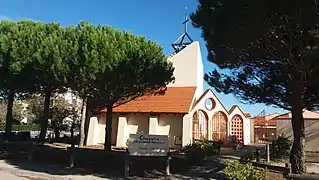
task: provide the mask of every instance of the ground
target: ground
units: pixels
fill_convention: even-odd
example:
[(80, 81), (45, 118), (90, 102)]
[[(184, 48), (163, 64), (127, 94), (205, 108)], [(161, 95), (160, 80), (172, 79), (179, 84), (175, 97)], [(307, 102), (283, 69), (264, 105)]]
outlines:
[[(1, 178), (6, 177), (8, 177), (3, 179), (16, 180), (67, 180), (65, 179), (71, 180), (75, 179), (84, 180), (89, 180), (102, 179), (106, 179), (104, 178), (100, 178), (96, 177), (93, 175), (78, 175), (66, 174), (61, 171), (65, 168), (62, 168), (57, 166), (53, 166), (40, 164), (25, 163), (21, 162), (20, 161), (19, 166), (11, 164), (4, 160), (0, 160), (0, 176)], [(25, 168), (23, 170), (21, 166)]]
[[(14, 180), (67, 180), (82, 180), (115, 179), (124, 179), (120, 177), (98, 177), (101, 175), (83, 175), (79, 172), (82, 169), (70, 170), (62, 167), (46, 165), (42, 164), (36, 164), (21, 162), (15, 165), (12, 162), (11, 164), (4, 160), (0, 160), (0, 177), (5, 179)], [(188, 172), (181, 174), (175, 174), (169, 177), (162, 176), (163, 172), (156, 171), (150, 172), (144, 177), (140, 177), (134, 176), (129, 179), (193, 179), (198, 179), (196, 180), (208, 179), (210, 177), (209, 179), (224, 179), (222, 169), (223, 171), (224, 165), (211, 163), (200, 167), (194, 167)]]
[[(20, 162), (10, 163), (4, 160), (0, 160), (0, 177), (4, 179), (13, 180), (85, 180), (120, 179), (124, 179), (120, 177), (102, 177), (97, 174), (88, 175), (84, 175), (80, 173), (81, 169), (74, 170), (70, 170), (62, 167), (57, 166), (53, 166), (41, 164), (33, 164), (24, 162)], [(209, 160), (209, 163), (202, 166), (194, 166), (187, 172), (172, 175), (168, 177), (163, 176), (163, 172), (156, 171), (150, 172), (144, 177), (140, 177), (134, 176), (129, 179), (137, 179), (135, 180), (144, 179), (193, 179), (197, 180), (212, 179), (225, 179), (223, 171), (225, 165), (228, 158), (221, 158), (217, 160)], [(274, 180), (278, 180), (282, 179), (282, 175), (275, 173), (269, 173), (269, 179)]]
[[(24, 160), (4, 159), (0, 161), (0, 175), (1, 179), (16, 180), (70, 180), (74, 179), (85, 180), (112, 179), (123, 179), (123, 170), (107, 172), (107, 168), (102, 169), (102, 173), (94, 172), (86, 168), (78, 168), (72, 169), (59, 165), (51, 165), (48, 163), (30, 163)], [(228, 160), (234, 160), (247, 151), (257, 147), (248, 148), (238, 151), (234, 151), (230, 149), (223, 149), (223, 156), (209, 157), (202, 166), (194, 166), (184, 171), (171, 171), (174, 173), (169, 177), (165, 177), (165, 171), (161, 170), (149, 170), (141, 172), (134, 171), (129, 179), (193, 179), (197, 180), (212, 179), (225, 179), (223, 171)], [(275, 180), (283, 179), (282, 174), (278, 173), (268, 172), (268, 179)], [(319, 172), (319, 166), (315, 164), (308, 164), (308, 172)], [(141, 169), (144, 164), (147, 168), (148, 164), (138, 161), (135, 166)], [(277, 163), (277, 165), (283, 165), (283, 163)], [(53, 157), (47, 157), (48, 159)]]

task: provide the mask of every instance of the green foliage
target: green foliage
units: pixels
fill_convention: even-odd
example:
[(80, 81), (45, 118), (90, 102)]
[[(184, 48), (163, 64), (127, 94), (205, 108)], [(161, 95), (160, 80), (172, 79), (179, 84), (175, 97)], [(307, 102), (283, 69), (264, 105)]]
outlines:
[[(221, 68), (232, 72), (227, 74), (217, 69), (212, 72), (205, 75), (205, 80), (213, 87), (220, 92), (235, 94), (239, 98), (252, 103), (265, 103), (268, 105), (274, 105), (287, 110), (291, 110), (293, 101), (301, 97), (301, 109), (317, 107), (319, 98), (317, 88), (319, 84), (317, 77), (319, 73), (317, 57), (319, 50), (317, 47), (319, 42), (313, 32), (318, 30), (319, 19), (317, 15), (317, 7), (314, 1), (293, 1), (285, 2), (273, 0), (263, 0), (259, 1), (247, 0), (233, 2), (229, 0), (220, 1), (216, 0), (211, 1), (205, 0), (201, 0), (196, 12), (192, 14), (191, 18), (195, 26), (202, 29), (204, 39), (207, 43), (208, 52), (214, 52), (209, 55), (209, 60), (216, 64)], [(297, 88), (306, 89), (300, 92)]]
[(205, 156), (203, 148), (201, 144), (199, 143), (194, 142), (194, 143), (188, 145), (184, 147), (183, 151), (186, 153), (186, 156), (188, 160), (189, 164), (194, 165), (198, 165), (202, 164), (203, 160), (203, 159)]
[(11, 22), (9, 21), (0, 21), (0, 77), (1, 75), (0, 84), (0, 91), (4, 99), (7, 99), (7, 103), (9, 104), (6, 115), (6, 132), (10, 133), (12, 126), (13, 121), (17, 122), (16, 119), (21, 119), (20, 114), (13, 110), (14, 106), (14, 102), (15, 92), (17, 96), (17, 94), (25, 92), (34, 86), (30, 79), (35, 79), (36, 76), (29, 71), (33, 69), (29, 65), (33, 60), (34, 50), (38, 48), (35, 41), (38, 34), (38, 32), (34, 31), (37, 23), (30, 21)]
[[(142, 37), (107, 26), (95, 26), (83, 21), (75, 27), (69, 26), (63, 29), (59, 23), (46, 23), (30, 21), (22, 21), (16, 22), (0, 21), (0, 73), (1, 77), (0, 84), (0, 92), (4, 94), (8, 91), (17, 93), (24, 92), (31, 94), (45, 94), (42, 113), (38, 111), (31, 114), (32, 119), (37, 119), (42, 116), (42, 122), (40, 139), (43, 140), (46, 129), (49, 116), (50, 98), (53, 93), (62, 92), (69, 88), (76, 92), (82, 99), (88, 99), (88, 104), (97, 110), (108, 106), (111, 107), (125, 103), (143, 95), (161, 93), (165, 91), (164, 87), (169, 83), (174, 80), (173, 74), (174, 68), (164, 55), (162, 47), (154, 42)], [(38, 102), (32, 102), (33, 104), (29, 109), (35, 108), (37, 111), (39, 106)]]
[(34, 50), (33, 61), (29, 65), (34, 69), (32, 72), (35, 77), (32, 79), (37, 88), (36, 90), (41, 92), (47, 90), (48, 88), (53, 90), (63, 90), (63, 88), (67, 83), (66, 79), (68, 71), (68, 67), (67, 60), (72, 59), (67, 51), (68, 47), (66, 41), (66, 37), (64, 29), (57, 23), (46, 23), (37, 22), (36, 24), (40, 27), (37, 29), (33, 29), (40, 35), (38, 43), (38, 49)]
[(266, 180), (267, 169), (264, 169), (255, 167), (250, 163), (248, 163), (242, 164), (237, 161), (232, 161), (234, 162), (229, 162), (228, 161), (227, 166), (224, 170), (225, 173), (227, 178), (231, 180)]
[(29, 73), (26, 73), (30, 70), (28, 65), (32, 60), (33, 54), (32, 50), (34, 49), (36, 45), (34, 35), (38, 32), (33, 32), (36, 27), (34, 22), (30, 21), (11, 22), (9, 21), (0, 21), (0, 73), (1, 77), (0, 84), (0, 90), (5, 92), (11, 89), (17, 92), (21, 92), (25, 91), (27, 86), (29, 86), (28, 78), (34, 77)]
[(245, 162), (246, 161), (251, 161), (255, 159), (256, 157), (256, 153), (250, 150), (251, 151), (246, 152), (245, 154), (240, 157), (240, 160)]
[(199, 141), (199, 143), (203, 146), (201, 146), (204, 152), (205, 156), (209, 156), (213, 155), (220, 154), (221, 146), (224, 143), (221, 141), (216, 141), (202, 140), (204, 141)]
[(67, 118), (77, 119), (79, 117), (74, 117), (76, 116), (76, 112), (75, 111), (65, 99), (60, 97), (56, 97), (53, 102), (51, 109), (51, 113), (49, 118), (51, 119), (51, 123), (49, 124), (49, 128), (52, 128), (55, 133), (56, 131), (56, 135), (60, 133), (58, 132), (65, 130), (69, 130), (69, 124), (66, 123), (65, 120)]
[(87, 40), (91, 47), (87, 52), (81, 55), (96, 63), (94, 68), (99, 70), (95, 75), (95, 80), (91, 84), (94, 88), (89, 91), (94, 100), (94, 104), (99, 108), (105, 108), (110, 104), (116, 106), (127, 102), (144, 95), (157, 93), (160, 89), (164, 87), (169, 83), (174, 80), (173, 73), (174, 69), (171, 63), (167, 59), (163, 52), (162, 47), (151, 41), (143, 37), (136, 36), (128, 32), (124, 32), (105, 26), (89, 27), (91, 26), (84, 23), (80, 26), (88, 27), (91, 31), (90, 39)]
[[(53, 98), (53, 104), (51, 105), (49, 118), (51, 121), (50, 125), (49, 123), (49, 128), (53, 129), (57, 133), (63, 130), (68, 130), (69, 128), (69, 124), (66, 124), (64, 120), (68, 117), (73, 119), (78, 119), (78, 113), (72, 107), (64, 98), (60, 97), (58, 95), (54, 97)], [(43, 106), (44, 100), (43, 102), (44, 97), (41, 95), (33, 95), (24, 101), (28, 104), (27, 109), (27, 118), (33, 120), (33, 122), (39, 123), (39, 119), (40, 119), (43, 112)]]
[[(22, 102), (23, 101), (14, 101), (12, 112), (13, 123), (19, 123), (25, 116), (24, 106)], [(0, 102), (0, 122), (2, 122), (4, 123), (5, 121), (7, 109), (7, 103), (5, 102)]]
[(214, 142), (216, 141), (201, 140), (203, 141), (198, 140), (194, 140), (194, 142), (184, 147), (183, 151), (185, 152), (187, 157), (190, 164), (201, 164), (205, 156), (210, 156), (218, 154), (220, 154), (220, 153), (222, 142), (220, 141)]
[(86, 22), (81, 22), (80, 24), (74, 27), (72, 26), (67, 27), (65, 31), (68, 47), (67, 52), (73, 57), (68, 61), (68, 65), (70, 70), (68, 73), (68, 86), (82, 98), (93, 97), (95, 88), (94, 80), (96, 80), (98, 74), (103, 72), (108, 62), (108, 57), (111, 52), (109, 45), (109, 36), (108, 32), (110, 28), (108, 26), (100, 27), (95, 26), (90, 24)]
[(319, 64), (318, 57), (319, 53), (318, 28), (319, 21), (317, 1), (303, 0), (280, 1), (276, 0), (242, 0), (238, 1), (228, 0), (199, 0), (198, 8), (191, 16), (194, 26), (201, 29), (209, 53), (208, 60), (216, 64), (219, 68), (213, 70), (204, 76), (205, 81), (217, 91), (227, 94), (231, 93), (247, 103), (262, 103), (291, 111), (294, 140), (291, 153), (292, 172), (297, 173), (306, 173), (304, 143), (305, 139), (303, 109), (313, 110), (319, 108), (319, 93), (318, 88)]
[(289, 155), (291, 147), (291, 142), (288, 138), (281, 136), (279, 136), (278, 139), (273, 141), (271, 145), (270, 143), (270, 149), (271, 157), (274, 158), (280, 158), (280, 159), (289, 157)]
[(26, 99), (23, 101), (28, 105), (26, 109), (26, 116), (29, 121), (38, 123), (40, 122), (38, 122), (42, 115), (43, 111), (43, 104), (44, 100), (43, 96), (37, 94), (33, 94), (35, 95), (30, 96)]
[[(112, 108), (119, 105), (135, 99), (146, 94), (154, 94), (163, 93), (163, 88), (169, 83), (174, 80), (173, 73), (174, 69), (171, 63), (167, 59), (163, 52), (162, 47), (152, 41), (148, 40), (144, 37), (136, 36), (128, 32), (124, 32), (107, 26), (94, 26), (83, 22), (75, 28), (70, 28), (68, 32), (74, 36), (79, 35), (77, 59), (72, 62), (77, 67), (85, 64), (87, 69), (80, 68), (76, 68), (84, 73), (85, 77), (83, 83), (72, 85), (81, 97), (89, 97), (89, 104), (94, 107), (97, 111), (108, 107), (108, 113), (107, 117), (112, 117)], [(106, 138), (106, 143), (107, 149), (111, 148), (111, 134), (112, 120), (107, 120), (109, 131), (105, 132)], [(82, 80), (82, 75), (75, 79)], [(89, 82), (89, 86), (85, 85)]]

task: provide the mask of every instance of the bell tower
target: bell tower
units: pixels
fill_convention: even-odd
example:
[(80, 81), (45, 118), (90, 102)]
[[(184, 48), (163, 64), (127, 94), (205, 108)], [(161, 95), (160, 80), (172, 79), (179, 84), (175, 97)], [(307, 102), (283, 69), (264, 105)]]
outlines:
[(184, 26), (184, 31), (182, 35), (171, 44), (174, 49), (174, 53), (167, 59), (172, 62), (175, 69), (174, 73), (175, 81), (174, 83), (171, 83), (167, 86), (176, 87), (191, 87), (189, 86), (197, 87), (195, 94), (195, 98), (198, 99), (202, 95), (203, 91), (203, 81), (204, 71), (199, 42), (193, 41), (187, 31), (187, 24), (189, 20), (187, 16), (185, 12), (185, 21), (183, 22)]
[[(187, 25), (189, 24), (187, 24), (189, 20), (187, 14), (187, 8), (186, 6), (185, 13), (185, 19), (183, 23), (181, 24), (184, 24), (184, 30), (183, 34), (176, 39), (172, 44), (173, 49), (174, 47), (175, 53), (177, 53), (193, 42), (192, 38), (190, 37), (187, 31)], [(188, 40), (188, 41), (186, 40), (187, 38)]]

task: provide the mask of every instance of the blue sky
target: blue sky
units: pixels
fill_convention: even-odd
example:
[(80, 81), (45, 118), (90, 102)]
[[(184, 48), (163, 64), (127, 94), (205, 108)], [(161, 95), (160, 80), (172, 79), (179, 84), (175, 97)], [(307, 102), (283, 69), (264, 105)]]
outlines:
[[(0, 8), (0, 20), (14, 20), (29, 19), (47, 22), (60, 22), (63, 26), (70, 25), (76, 25), (80, 20), (85, 20), (93, 24), (104, 24), (113, 26), (125, 30), (131, 31), (135, 34), (144, 36), (159, 43), (163, 46), (167, 55), (172, 52), (171, 43), (183, 33), (183, 25), (181, 24), (184, 20), (185, 8), (187, 5), (187, 13), (193, 12), (196, 8), (197, 4), (197, 0), (96, 0), (92, 1), (86, 0), (2, 0)], [(267, 107), (262, 104), (247, 105), (241, 103), (232, 95), (216, 94), (228, 109), (234, 104), (237, 104), (246, 112), (256, 115), (264, 109), (269, 113), (278, 112), (282, 114), (283, 110), (272, 107)], [(206, 60), (207, 52), (205, 47), (205, 43), (201, 37), (200, 30), (192, 28), (189, 23), (189, 35), (195, 40), (200, 42), (205, 72), (208, 72), (217, 67)], [(205, 89), (210, 87), (205, 83)]]

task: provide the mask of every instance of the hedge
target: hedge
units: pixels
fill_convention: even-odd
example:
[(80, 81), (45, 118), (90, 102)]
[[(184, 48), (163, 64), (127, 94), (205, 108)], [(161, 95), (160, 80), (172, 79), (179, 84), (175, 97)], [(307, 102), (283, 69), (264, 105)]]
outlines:
[[(40, 125), (32, 124), (28, 124), (24, 125), (12, 125), (12, 131), (40, 131)], [(5, 131), (5, 126), (4, 124), (0, 124), (0, 131)]]

